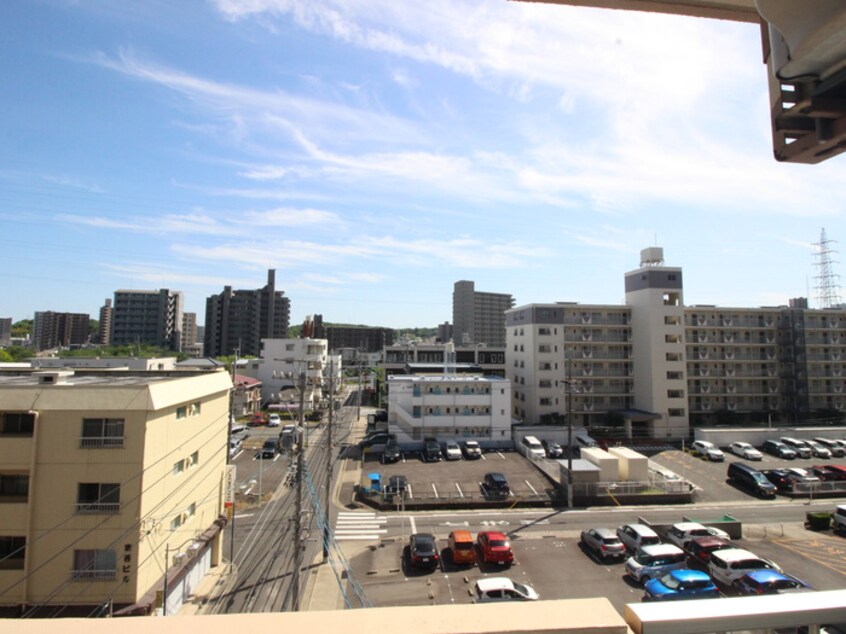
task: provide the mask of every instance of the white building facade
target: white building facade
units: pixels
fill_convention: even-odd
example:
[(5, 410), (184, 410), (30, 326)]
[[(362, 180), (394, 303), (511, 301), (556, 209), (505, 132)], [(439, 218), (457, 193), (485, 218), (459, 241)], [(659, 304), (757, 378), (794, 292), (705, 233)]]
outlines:
[(447, 375), (424, 376), (404, 375), (388, 376), (388, 415), (389, 431), (396, 435), (398, 443), (403, 446), (419, 446), (424, 438), (435, 437), (440, 443), (452, 440), (475, 440), (485, 447), (512, 446), (510, 405), (511, 395), (510, 380), (498, 377)]
[(257, 378), (262, 384), (262, 401), (266, 404), (280, 403), (299, 404), (300, 375), (305, 373), (305, 386), (304, 403), (306, 410), (319, 408), (323, 396), (322, 392), (326, 377), (329, 359), (328, 350), (328, 341), (324, 339), (296, 338), (294, 339), (262, 339), (261, 359), (248, 359), (246, 366), (240, 367), (240, 373)]

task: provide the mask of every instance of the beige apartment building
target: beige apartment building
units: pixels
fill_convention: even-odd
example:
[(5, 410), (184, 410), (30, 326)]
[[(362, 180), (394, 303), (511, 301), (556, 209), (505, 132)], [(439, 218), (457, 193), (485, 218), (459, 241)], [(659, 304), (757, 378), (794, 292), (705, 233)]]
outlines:
[(208, 569), (220, 561), (231, 378), (225, 371), (206, 372), (190, 371), (149, 372), (66, 369), (0, 372), (0, 605), (5, 615), (72, 615), (87, 616), (99, 608), (117, 612), (149, 613), (156, 604), (156, 592), (164, 589), (164, 574), (168, 571), (168, 612), (173, 614)]
[(810, 309), (803, 298), (791, 300), (788, 306), (751, 308), (684, 305), (681, 268), (664, 266), (662, 249), (652, 248), (641, 252), (641, 267), (625, 274), (626, 304), (618, 305), (563, 303), (523, 305), (506, 312), (506, 370), (513, 386), (512, 416), (529, 423), (562, 423), (570, 406), (574, 424), (591, 428), (622, 426), (625, 434), (677, 439), (688, 436), (691, 426), (738, 423), (796, 423), (828, 420), (846, 414), (846, 308)]

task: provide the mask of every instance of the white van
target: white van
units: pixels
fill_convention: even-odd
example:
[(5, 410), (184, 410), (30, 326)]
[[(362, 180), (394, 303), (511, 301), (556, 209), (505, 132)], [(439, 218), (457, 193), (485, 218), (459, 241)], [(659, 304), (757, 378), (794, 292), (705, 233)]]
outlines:
[(670, 544), (643, 545), (625, 564), (626, 571), (633, 580), (640, 583), (644, 583), (649, 580), (659, 578), (672, 570), (686, 568), (686, 559), (684, 551), (676, 545)]
[(528, 457), (532, 455), (538, 458), (545, 458), (546, 454), (542, 444), (535, 436), (524, 436), (521, 442), (523, 453)]
[(769, 569), (780, 571), (779, 566), (770, 560), (763, 559), (748, 550), (732, 548), (712, 552), (709, 564), (709, 573), (712, 578), (727, 586), (731, 586), (736, 581), (752, 570)]

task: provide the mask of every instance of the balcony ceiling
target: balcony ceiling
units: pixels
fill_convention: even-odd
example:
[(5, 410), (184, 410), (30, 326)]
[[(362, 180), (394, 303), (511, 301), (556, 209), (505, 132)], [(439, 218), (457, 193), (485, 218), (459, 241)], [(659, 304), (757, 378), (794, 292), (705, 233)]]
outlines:
[(520, 0), (524, 1), (577, 6), (665, 13), (755, 23), (760, 22), (760, 17), (755, 5), (755, 0)]

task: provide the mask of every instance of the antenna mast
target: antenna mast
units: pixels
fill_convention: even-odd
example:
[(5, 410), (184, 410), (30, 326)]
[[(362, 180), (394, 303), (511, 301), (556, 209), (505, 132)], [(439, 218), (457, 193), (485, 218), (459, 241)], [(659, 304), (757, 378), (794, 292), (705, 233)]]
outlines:
[(831, 255), (836, 252), (831, 249), (830, 244), (835, 241), (827, 239), (825, 229), (822, 228), (820, 242), (812, 244), (816, 250), (815, 256), (816, 260), (815, 265), (820, 272), (814, 277), (817, 282), (815, 287), (819, 308), (833, 308), (841, 303), (840, 294), (839, 275), (833, 272)]

